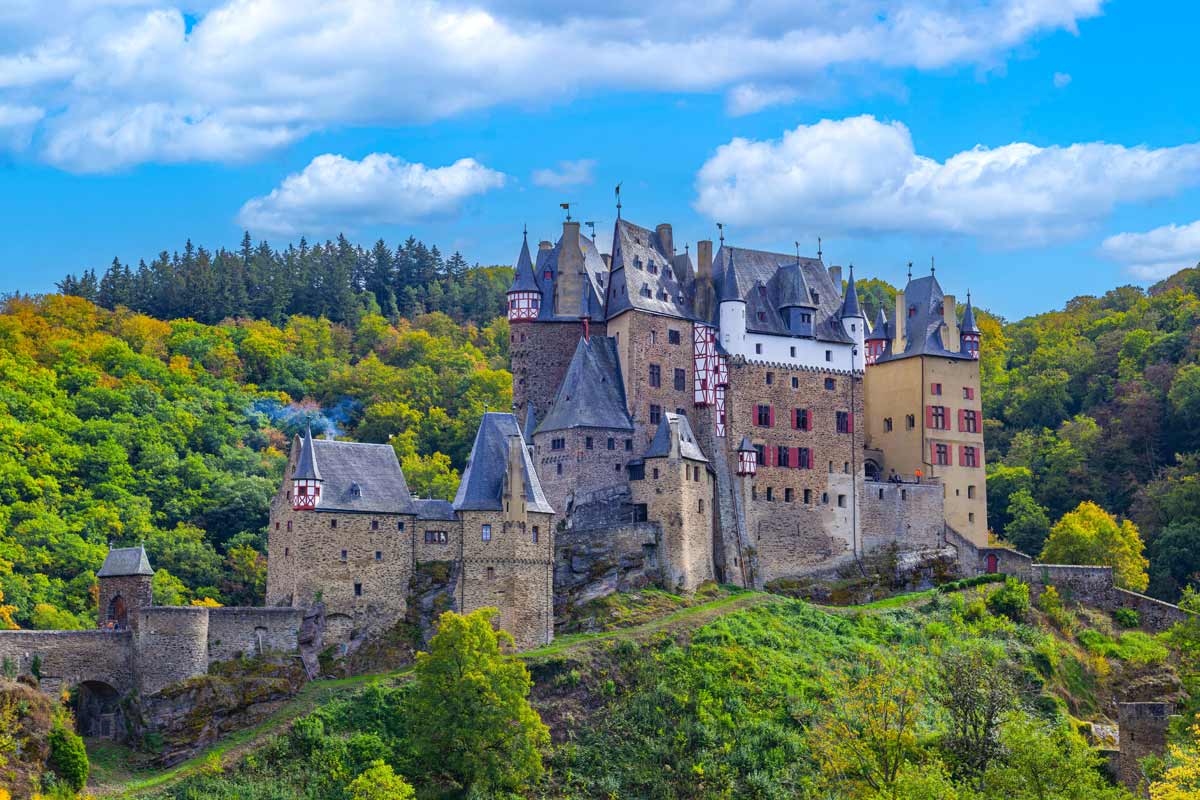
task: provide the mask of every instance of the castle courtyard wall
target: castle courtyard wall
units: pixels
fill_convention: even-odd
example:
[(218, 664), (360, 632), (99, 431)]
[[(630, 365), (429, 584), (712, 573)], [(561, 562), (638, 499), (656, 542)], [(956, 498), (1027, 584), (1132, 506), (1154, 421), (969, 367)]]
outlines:
[(266, 653), (293, 653), (299, 650), (299, 633), (305, 612), (301, 609), (287, 608), (261, 608), (227, 607), (208, 609), (208, 624), (207, 655), (209, 663), (231, 660), (236, 658), (260, 656)]
[(86, 681), (99, 681), (107, 684), (123, 694), (134, 689), (133, 632), (128, 630), (44, 631), (18, 630), (0, 632), (0, 663), (10, 663), (19, 675), (32, 675), (36, 659), (42, 689), (53, 695)]

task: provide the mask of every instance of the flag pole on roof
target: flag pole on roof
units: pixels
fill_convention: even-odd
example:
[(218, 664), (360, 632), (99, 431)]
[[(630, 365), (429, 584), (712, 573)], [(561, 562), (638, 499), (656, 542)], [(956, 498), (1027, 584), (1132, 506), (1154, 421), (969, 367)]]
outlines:
[(615, 187), (617, 218), (619, 221), (621, 214), (621, 209), (622, 207), (620, 197), (621, 181)]

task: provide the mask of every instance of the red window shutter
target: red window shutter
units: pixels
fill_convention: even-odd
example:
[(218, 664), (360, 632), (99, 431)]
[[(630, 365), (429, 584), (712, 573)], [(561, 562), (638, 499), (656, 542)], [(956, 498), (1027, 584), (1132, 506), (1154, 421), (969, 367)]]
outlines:
[(931, 429), (934, 427), (933, 414), (933, 406), (931, 405), (926, 407), (926, 426)]
[(848, 432), (853, 433), (854, 431), (854, 416), (853, 411), (848, 412)]
[(936, 443), (930, 442), (930, 463), (937, 465), (937, 460)]
[(812, 426), (813, 413), (811, 409), (808, 409), (806, 414), (805, 425), (805, 430), (811, 430)]
[(959, 452), (959, 466), (966, 466), (965, 451), (965, 446), (960, 444), (958, 448)]
[(965, 421), (965, 409), (958, 409), (958, 429), (961, 433), (966, 430)]
[(769, 426), (773, 427), (775, 423), (775, 419), (774, 410), (773, 406), (769, 406)]
[(793, 409), (791, 413), (792, 417), (792, 428), (798, 428), (799, 409)]
[(801, 448), (796, 447), (792, 456), (792, 466), (797, 469), (801, 467)]

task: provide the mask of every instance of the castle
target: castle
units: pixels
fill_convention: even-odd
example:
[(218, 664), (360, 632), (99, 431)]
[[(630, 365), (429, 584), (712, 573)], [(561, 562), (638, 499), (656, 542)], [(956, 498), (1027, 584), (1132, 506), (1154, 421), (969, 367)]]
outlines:
[(685, 592), (711, 580), (759, 588), (779, 579), (831, 573), (891, 544), (904, 551), (934, 551), (946, 546), (948, 528), (957, 540), (984, 548), (987, 539), (978, 355), (981, 339), (969, 299), (962, 311), (932, 275), (911, 280), (898, 296), (892, 320), (879, 308), (869, 324), (850, 269), (844, 289), (840, 270), (813, 259), (698, 241), (695, 255), (677, 252), (669, 223), (650, 229), (617, 218), (611, 254), (602, 254), (569, 218), (557, 242), (522, 243), (508, 297), (514, 412), (485, 414), (454, 502), (413, 499), (391, 447), (299, 437), (294, 441), (286, 479), (271, 504), (267, 605), (303, 607), (324, 604), (330, 641), (354, 641), (405, 616), (411, 599), (407, 588), (424, 564), (448, 564), (446, 596), (459, 611), (498, 606), (500, 623), (524, 648), (552, 640), (555, 605), (646, 582)]

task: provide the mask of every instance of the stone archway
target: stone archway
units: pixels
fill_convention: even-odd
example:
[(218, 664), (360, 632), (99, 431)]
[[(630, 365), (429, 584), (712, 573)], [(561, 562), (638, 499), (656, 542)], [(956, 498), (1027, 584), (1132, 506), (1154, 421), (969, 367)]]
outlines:
[(120, 703), (120, 695), (114, 687), (103, 681), (87, 680), (77, 686), (74, 707), (77, 731), (83, 737), (123, 740), (126, 733), (123, 713)]
[(106, 617), (107, 626), (120, 630), (128, 628), (128, 611), (126, 601), (119, 593), (113, 597), (108, 606)]
[(873, 480), (871, 481), (881, 480), (882, 469), (878, 463), (872, 459), (869, 458), (864, 461), (864, 472), (866, 480)]

